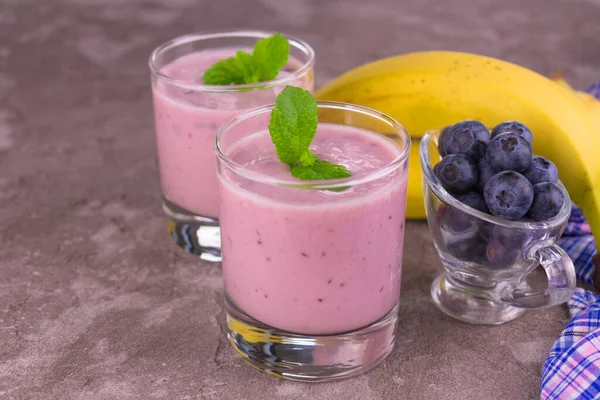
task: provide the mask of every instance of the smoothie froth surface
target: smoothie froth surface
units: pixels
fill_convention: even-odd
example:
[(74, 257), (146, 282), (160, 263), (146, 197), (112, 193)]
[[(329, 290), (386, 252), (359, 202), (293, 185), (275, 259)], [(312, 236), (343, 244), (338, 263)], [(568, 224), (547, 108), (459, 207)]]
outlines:
[[(388, 165), (401, 153), (396, 146), (389, 140), (380, 135), (357, 128), (332, 124), (320, 123), (310, 148), (321, 159), (346, 166), (353, 176), (375, 171)], [(293, 177), (289, 166), (279, 161), (268, 131), (261, 131), (244, 138), (234, 145), (228, 152), (228, 157), (235, 162), (249, 170), (277, 179), (302, 183), (302, 181)], [(272, 197), (276, 191), (276, 198), (296, 203), (303, 202), (337, 200), (341, 198), (359, 196), (381, 187), (391, 180), (391, 175), (368, 183), (354, 186), (341, 192), (305, 189), (275, 190), (271, 187), (244, 179), (236, 180), (237, 185), (250, 190), (255, 193)]]

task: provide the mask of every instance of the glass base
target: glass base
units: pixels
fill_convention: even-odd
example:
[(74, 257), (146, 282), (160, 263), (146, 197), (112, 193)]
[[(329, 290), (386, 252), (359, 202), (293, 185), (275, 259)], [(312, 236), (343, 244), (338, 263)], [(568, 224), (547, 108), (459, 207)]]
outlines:
[(440, 310), (450, 316), (459, 320), (473, 324), (490, 325), (499, 325), (510, 321), (522, 315), (526, 310), (522, 308), (513, 307), (493, 300), (490, 292), (493, 288), (480, 287), (462, 283), (452, 278), (445, 273), (436, 278), (431, 287), (431, 294), (434, 302)]
[(219, 221), (217, 219), (195, 215), (171, 202), (167, 199), (163, 197), (163, 208), (169, 219), (167, 223), (167, 227), (169, 234), (175, 243), (187, 252), (198, 256), (204, 260), (212, 262), (221, 262), (221, 245)]
[(261, 371), (275, 376), (296, 381), (315, 382), (326, 382), (349, 378), (363, 373), (373, 368), (385, 359), (393, 348), (395, 341), (398, 306), (397, 304), (386, 316), (366, 327), (354, 331), (332, 335), (306, 335), (290, 333), (266, 326), (240, 310), (225, 291), (225, 308), (227, 313), (228, 337), (235, 350), (240, 354), (247, 363)]

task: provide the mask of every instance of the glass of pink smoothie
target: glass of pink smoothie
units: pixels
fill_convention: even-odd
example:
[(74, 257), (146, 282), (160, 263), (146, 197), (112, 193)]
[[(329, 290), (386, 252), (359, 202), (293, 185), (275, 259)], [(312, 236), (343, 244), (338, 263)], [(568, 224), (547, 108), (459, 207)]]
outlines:
[(273, 106), (260, 107), (238, 116), (222, 126), (217, 138), (217, 152), (225, 298), (230, 341), (247, 362), (261, 370), (289, 379), (309, 381), (328, 381), (357, 375), (373, 367), (385, 358), (393, 348), (398, 309), (404, 231), (408, 159), (410, 138), (400, 124), (384, 114), (364, 107), (334, 102), (318, 102), (319, 124), (310, 149), (322, 159), (346, 166), (352, 173), (351, 177), (337, 180), (301, 181), (293, 177), (288, 166), (279, 161), (266, 126)]
[(163, 208), (169, 219), (168, 224), (170, 235), (180, 247), (209, 261), (221, 261), (221, 251), (219, 224), (219, 205), (214, 147), (217, 131), (225, 122), (244, 110), (273, 103), (276, 97), (287, 84), (313, 91), (314, 51), (306, 42), (287, 36), (290, 46), (290, 60), (274, 80), (255, 84), (220, 86), (205, 85), (202, 78), (205, 71), (218, 61), (233, 56), (238, 49), (250, 52), (257, 41), (273, 34), (268, 32), (229, 32), (223, 33), (186, 35), (166, 42), (154, 50), (149, 61), (151, 73), (158, 158), (163, 198)]

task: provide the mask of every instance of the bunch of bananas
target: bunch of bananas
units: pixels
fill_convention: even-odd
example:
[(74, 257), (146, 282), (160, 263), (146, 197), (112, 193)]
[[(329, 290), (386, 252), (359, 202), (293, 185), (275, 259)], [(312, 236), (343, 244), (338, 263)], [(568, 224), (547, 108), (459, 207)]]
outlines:
[(561, 78), (555, 82), (528, 69), (503, 61), (478, 55), (454, 52), (434, 51), (405, 54), (380, 60), (361, 66), (342, 75), (327, 84), (316, 93), (316, 98), (359, 104), (379, 110), (398, 120), (407, 130), (413, 139), (410, 158), (408, 193), (407, 218), (420, 219), (425, 217), (422, 188), (418, 140), (429, 129), (441, 127), (466, 119), (477, 119), (490, 127), (506, 120), (517, 120), (528, 126), (534, 134), (534, 153), (545, 156), (554, 162), (558, 168), (561, 180), (567, 188), (573, 201), (581, 207), (591, 227), (597, 243), (600, 243), (600, 103), (593, 96), (572, 90)]

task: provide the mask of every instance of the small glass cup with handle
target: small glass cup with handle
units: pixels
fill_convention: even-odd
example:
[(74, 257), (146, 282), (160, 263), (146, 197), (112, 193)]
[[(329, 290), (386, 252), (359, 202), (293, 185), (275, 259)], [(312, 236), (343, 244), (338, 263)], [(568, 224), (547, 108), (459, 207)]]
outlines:
[[(505, 220), (476, 210), (463, 204), (444, 189), (433, 172), (433, 166), (441, 159), (437, 146), (440, 131), (431, 130), (420, 141), (420, 158), (423, 175), (424, 200), (428, 223), (434, 244), (442, 263), (444, 271), (435, 280), (431, 288), (431, 295), (437, 307), (450, 316), (469, 323), (495, 325), (510, 321), (521, 315), (528, 309), (543, 308), (565, 303), (572, 295), (576, 281), (573, 263), (567, 254), (555, 243), (563, 231), (570, 215), (571, 203), (568, 193), (561, 182), (557, 182), (565, 198), (560, 213), (550, 220), (542, 222), (526, 222)], [(533, 289), (527, 278), (540, 264), (546, 272), (548, 283), (547, 288), (540, 290)]]

